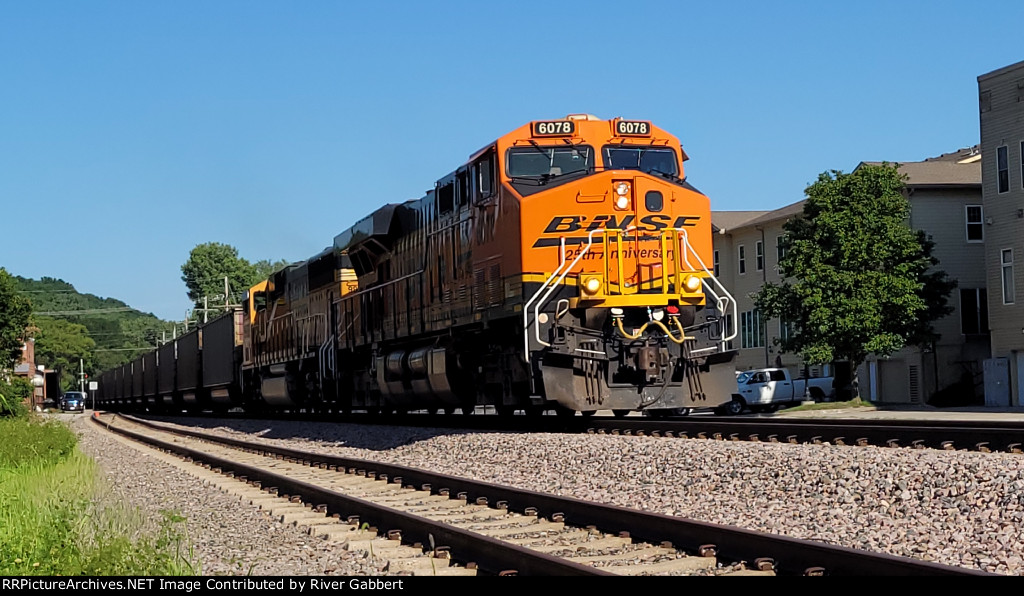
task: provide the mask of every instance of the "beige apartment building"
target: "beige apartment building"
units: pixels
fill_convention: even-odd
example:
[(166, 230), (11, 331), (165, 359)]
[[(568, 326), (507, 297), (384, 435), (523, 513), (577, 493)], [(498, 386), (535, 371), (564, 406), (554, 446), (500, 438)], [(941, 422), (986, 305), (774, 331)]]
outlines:
[(985, 216), (987, 285), (991, 290), (988, 296), (989, 321), (991, 332), (991, 359), (985, 363), (985, 399), (987, 406), (1024, 406), (1024, 277), (1016, 274), (1024, 262), (1024, 61), (978, 76), (981, 148), (983, 156), (982, 191)]
[[(982, 363), (989, 358), (986, 281), (984, 268), (986, 233), (981, 191), (981, 153), (974, 147), (918, 162), (900, 162), (900, 171), (906, 174), (911, 211), (908, 226), (925, 231), (935, 242), (933, 253), (942, 269), (960, 284), (948, 298), (955, 311), (934, 324), (941, 337), (933, 346), (905, 348), (887, 358), (870, 357), (858, 372), (861, 396), (882, 403), (925, 403), (935, 398), (944, 402), (967, 403), (982, 400)], [(803, 200), (772, 211), (724, 211), (711, 213), (714, 227), (714, 259), (716, 274), (736, 298), (739, 321), (734, 346), (739, 349), (737, 370), (784, 365), (794, 376), (801, 376), (805, 366), (797, 354), (780, 354), (774, 340), (788, 331), (779, 319), (763, 320), (750, 298), (765, 282), (779, 282), (778, 263), (782, 255), (783, 224), (803, 211)], [(807, 367), (810, 376), (827, 376), (833, 371), (827, 366)]]

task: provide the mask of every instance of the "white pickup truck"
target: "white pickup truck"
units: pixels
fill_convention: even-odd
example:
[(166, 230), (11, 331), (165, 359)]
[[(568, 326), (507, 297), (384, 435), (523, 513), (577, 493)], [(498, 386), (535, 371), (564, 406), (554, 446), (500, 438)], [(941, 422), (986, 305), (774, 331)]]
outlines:
[(769, 368), (743, 371), (737, 374), (737, 393), (733, 395), (733, 400), (721, 408), (722, 413), (733, 415), (741, 413), (746, 408), (756, 411), (774, 411), (778, 409), (779, 404), (797, 402), (804, 399), (806, 385), (809, 384), (808, 395), (815, 400), (819, 400), (834, 396), (833, 377), (806, 378), (793, 379), (786, 368)]

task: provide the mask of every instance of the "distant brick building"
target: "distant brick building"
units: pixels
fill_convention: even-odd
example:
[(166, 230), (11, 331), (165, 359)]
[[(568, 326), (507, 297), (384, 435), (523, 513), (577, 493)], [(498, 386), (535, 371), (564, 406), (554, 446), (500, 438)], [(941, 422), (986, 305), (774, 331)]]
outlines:
[[(34, 348), (35, 340), (31, 338), (24, 343), (21, 356), (14, 368), (14, 375), (18, 377), (22, 377), (31, 382), (34, 377), (37, 376), (37, 368)], [(42, 386), (34, 387), (33, 396), (30, 403), (26, 399), (26, 404), (33, 408), (42, 405), (45, 395), (45, 388)]]

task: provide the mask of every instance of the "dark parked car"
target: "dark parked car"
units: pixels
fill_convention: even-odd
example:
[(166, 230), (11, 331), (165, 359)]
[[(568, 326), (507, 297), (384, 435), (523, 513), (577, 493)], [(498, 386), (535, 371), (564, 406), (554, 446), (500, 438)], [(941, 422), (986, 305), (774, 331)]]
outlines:
[(84, 412), (85, 408), (86, 398), (85, 394), (81, 392), (67, 392), (60, 398), (60, 408), (62, 412), (71, 411), (77, 411)]

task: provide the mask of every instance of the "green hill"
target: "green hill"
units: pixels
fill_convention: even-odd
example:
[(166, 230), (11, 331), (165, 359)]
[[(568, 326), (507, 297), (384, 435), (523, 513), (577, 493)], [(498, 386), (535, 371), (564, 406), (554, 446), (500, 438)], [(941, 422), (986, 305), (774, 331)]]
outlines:
[(175, 323), (162, 320), (150, 313), (144, 313), (132, 308), (120, 300), (79, 293), (73, 285), (59, 279), (44, 277), (39, 280), (15, 277), (18, 288), (32, 303), (35, 330), (37, 363), (62, 371), (62, 388), (67, 389), (76, 385), (81, 359), (90, 377), (136, 358), (143, 353), (156, 347), (165, 334), (171, 337)]

